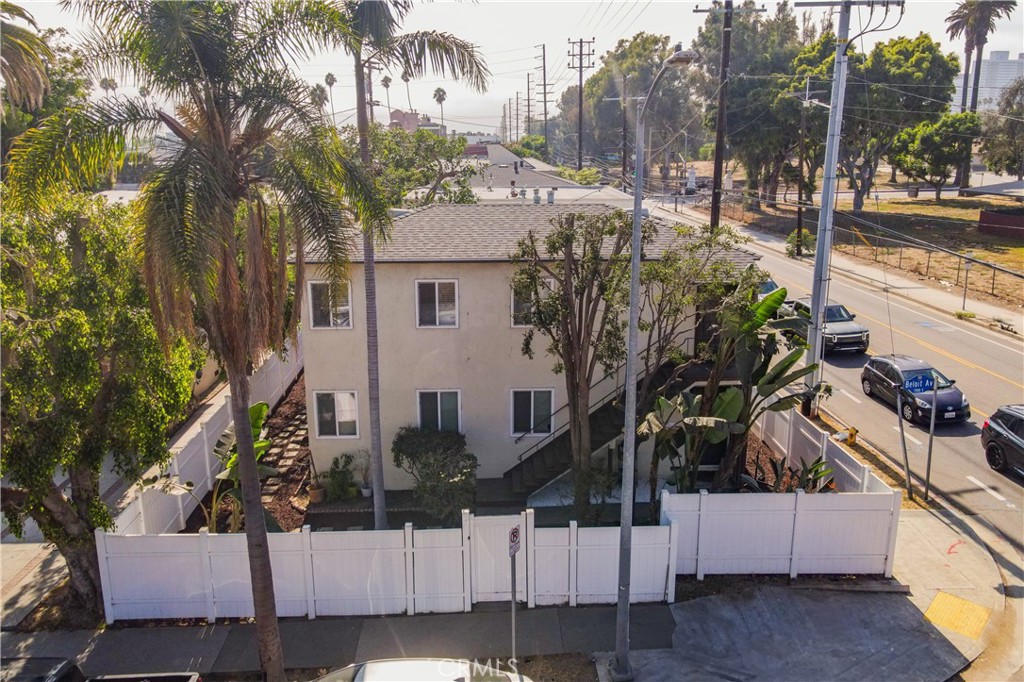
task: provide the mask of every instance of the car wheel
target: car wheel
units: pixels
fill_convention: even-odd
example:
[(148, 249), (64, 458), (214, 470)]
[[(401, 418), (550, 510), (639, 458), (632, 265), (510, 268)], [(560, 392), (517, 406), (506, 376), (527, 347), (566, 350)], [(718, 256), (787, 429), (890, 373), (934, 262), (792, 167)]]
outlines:
[(902, 408), (902, 415), (905, 420), (912, 423), (914, 420), (914, 413), (912, 405), (908, 403), (903, 403)]
[(991, 468), (998, 471), (1003, 471), (1006, 467), (1006, 458), (1000, 446), (995, 443), (990, 443), (986, 448), (986, 458), (987, 462)]
[(871, 396), (872, 394), (871, 382), (867, 379), (862, 379), (862, 388), (865, 395)]

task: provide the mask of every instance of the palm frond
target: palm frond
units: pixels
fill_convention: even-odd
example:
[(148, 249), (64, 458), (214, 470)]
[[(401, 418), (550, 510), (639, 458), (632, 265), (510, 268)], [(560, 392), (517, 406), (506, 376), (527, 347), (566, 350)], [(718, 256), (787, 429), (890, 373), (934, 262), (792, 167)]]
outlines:
[(482, 56), (474, 44), (447, 33), (434, 31), (421, 31), (396, 36), (380, 48), (380, 56), (385, 63), (394, 64), (414, 77), (421, 77), (428, 71), (441, 76), (464, 81), (477, 91), (485, 92), (491, 74)]
[[(43, 40), (31, 29), (0, 20), (0, 71), (7, 89), (8, 98), (13, 105), (36, 109), (42, 105), (43, 98), (49, 88), (49, 81), (46, 71), (44, 60), (53, 58), (52, 52)], [(0, 2), (0, 17), (26, 21), (31, 27), (36, 28), (35, 20), (26, 10), (9, 2)]]
[(249, 6), (244, 6), (245, 23), (248, 27), (240, 58), (243, 63), (266, 64), (268, 55), (284, 55), (293, 60), (305, 59), (324, 48), (333, 46), (346, 39), (351, 34), (348, 15), (338, 3), (330, 0), (278, 0), (249, 10)]
[(20, 137), (11, 150), (8, 181), (12, 189), (9, 199), (18, 207), (37, 208), (44, 204), (47, 197), (46, 190), (52, 186), (67, 185), (76, 190), (85, 189), (123, 164), (128, 137), (133, 133), (146, 137), (156, 130), (160, 122), (156, 109), (142, 99), (107, 98), (100, 101), (68, 109), (45, 119), (39, 127), (29, 129)]
[[(349, 21), (354, 40), (360, 43), (364, 42), (370, 46), (378, 47), (390, 43), (400, 28), (401, 19), (408, 10), (404, 2), (383, 2), (371, 0), (357, 2), (350, 9)], [(348, 42), (351, 51), (357, 45)]]

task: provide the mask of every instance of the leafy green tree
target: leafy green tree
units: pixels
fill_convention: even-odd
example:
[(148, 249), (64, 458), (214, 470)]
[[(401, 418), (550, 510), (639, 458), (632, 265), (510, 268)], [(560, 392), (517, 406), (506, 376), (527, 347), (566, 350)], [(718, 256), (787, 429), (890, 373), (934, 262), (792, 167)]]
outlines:
[[(453, 203), (476, 203), (476, 197), (470, 184), (475, 168), (464, 160), (465, 138), (447, 140), (428, 130), (420, 130), (410, 133), (400, 128), (385, 128), (378, 124), (372, 124), (369, 130), (372, 153), (378, 164), (375, 180), (379, 191), (390, 206), (420, 206), (436, 202)], [(347, 127), (341, 132), (354, 154), (358, 152), (358, 131), (353, 127)], [(413, 191), (426, 188), (417, 198), (409, 198)]]
[[(103, 602), (94, 531), (113, 527), (111, 512), (101, 497), (100, 475), (107, 457), (112, 455), (114, 470), (127, 480), (137, 480), (143, 471), (170, 458), (166, 444), (167, 427), (184, 417), (200, 356), (178, 337), (169, 339), (169, 352), (165, 354), (153, 323), (139, 266), (138, 221), (132, 210), (76, 195), (60, 198), (49, 212), (30, 215), (7, 209), (3, 213), (0, 258), (0, 292), (5, 303), (2, 321), (2, 403), (0, 465), (5, 481), (2, 491), (3, 513), (15, 534), (21, 533), (25, 519), (30, 517), (66, 559), (72, 588), (83, 610), (102, 615)], [(57, 482), (66, 476), (69, 483), (64, 490)]]
[[(32, 110), (40, 107), (49, 88), (49, 84), (45, 64), (53, 55), (45, 41), (35, 32), (38, 28), (31, 14), (23, 8), (11, 2), (3, 1), (0, 5), (0, 52), (3, 56), (0, 62), (0, 71), (6, 91), (6, 101), (15, 106)], [(12, 22), (17, 20), (25, 21), (30, 27), (22, 26)]]
[(414, 495), (417, 502), (430, 516), (440, 522), (453, 523), (458, 521), (461, 511), (473, 503), (476, 487), (476, 471), (479, 465), (476, 456), (468, 452), (465, 434), (449, 431), (438, 431), (406, 426), (399, 429), (394, 438), (391, 449), (395, 466), (409, 473), (415, 480)]
[[(372, 169), (373, 158), (370, 143), (370, 128), (366, 90), (366, 67), (369, 62), (388, 68), (400, 69), (408, 90), (409, 81), (430, 71), (446, 77), (465, 80), (473, 88), (484, 91), (490, 73), (474, 45), (450, 34), (436, 31), (420, 31), (400, 35), (401, 23), (412, 7), (412, 0), (354, 0), (339, 6), (339, 12), (328, 17), (325, 22), (331, 36), (353, 60), (355, 83), (356, 115), (360, 160), (365, 168)], [(378, 350), (375, 257), (376, 242), (386, 238), (390, 225), (390, 219), (377, 223), (363, 220), (362, 239), (366, 298), (368, 385), (371, 467), (375, 529), (387, 528), (380, 421), (379, 354)]]
[(1024, 179), (1024, 77), (1016, 79), (1001, 92), (996, 115), (987, 115), (983, 120), (983, 141), (981, 147), (981, 152), (988, 168), (993, 171), (1015, 175), (1018, 181)]
[[(532, 232), (519, 242), (512, 258), (517, 267), (511, 282), (515, 290), (532, 299), (530, 319), (532, 327), (524, 333), (523, 354), (532, 358), (534, 354), (534, 336), (539, 334), (548, 340), (547, 354), (554, 358), (554, 372), (564, 374), (568, 401), (570, 443), (573, 457), (574, 502), (577, 519), (592, 520), (590, 500), (593, 481), (591, 468), (590, 393), (599, 365), (605, 375), (612, 375), (625, 357), (625, 319), (623, 315), (628, 297), (629, 246), (632, 229), (632, 216), (620, 210), (605, 214), (568, 213), (559, 216), (545, 237)], [(645, 232), (649, 241), (651, 228), (648, 222)]]
[(67, 107), (85, 102), (91, 87), (80, 50), (71, 46), (67, 41), (68, 32), (63, 29), (47, 29), (39, 35), (52, 56), (45, 59), (44, 63), (49, 86), (40, 106), (29, 113), (10, 105), (9, 97), (4, 97), (2, 118), (3, 124), (0, 128), (0, 156), (3, 160), (2, 173), (5, 179), (7, 170), (6, 160), (14, 140), (29, 128), (38, 126), (42, 120)]
[[(791, 7), (785, 3), (777, 4), (774, 14), (738, 13), (734, 15), (730, 73), (737, 75), (729, 79), (729, 107), (726, 112), (726, 131), (732, 156), (746, 168), (748, 190), (755, 200), (766, 199), (770, 205), (775, 205), (782, 169), (799, 141), (799, 102), (780, 96), (790, 85), (791, 64), (801, 49), (799, 40), (800, 28)], [(722, 14), (709, 13), (693, 42), (693, 50), (716, 58), (705, 58), (691, 76), (706, 105), (705, 124), (712, 133), (717, 117), (721, 40)]]
[(574, 168), (566, 166), (559, 166), (557, 172), (559, 176), (582, 185), (597, 185), (601, 178), (601, 172), (596, 168), (586, 167), (578, 171)]
[[(12, 150), (9, 179), (16, 208), (39, 206), (57, 186), (82, 187), (121, 162), (132, 136), (149, 137), (162, 128), (174, 141), (146, 178), (139, 201), (143, 220), (143, 271), (157, 325), (165, 338), (172, 328), (190, 329), (197, 319), (228, 375), (236, 436), (251, 583), (261, 664), (267, 679), (278, 682), (285, 680), (269, 550), (249, 415), (251, 367), (270, 349), (283, 349), (285, 337), (296, 328), (301, 307), (303, 247), (311, 241), (323, 256), (325, 276), (340, 287), (356, 217), (366, 226), (387, 224), (387, 210), (358, 164), (349, 162), (335, 128), (323, 124), (323, 115), (310, 101), (308, 84), (293, 74), (285, 58), (306, 55), (327, 41), (326, 21), (336, 14), (335, 5), (311, 0), (301, 2), (141, 0), (130, 4), (88, 0), (77, 5), (95, 27), (97, 64), (125, 74), (176, 106), (174, 115), (140, 98), (116, 97), (76, 106), (24, 133)], [(297, 265), (290, 274), (287, 259), (291, 251), (299, 254)], [(288, 287), (294, 275), (294, 302)]]
[[(849, 74), (839, 158), (839, 163), (854, 190), (854, 210), (861, 210), (873, 185), (879, 162), (888, 155), (901, 130), (914, 127), (924, 121), (937, 121), (948, 109), (959, 67), (958, 57), (952, 53), (943, 55), (940, 45), (924, 32), (915, 38), (899, 37), (875, 45), (866, 56), (849, 48)], [(816, 43), (804, 49), (797, 59), (798, 75), (812, 78), (821, 89), (830, 89), (834, 57), (835, 35), (826, 32)]]
[(974, 139), (981, 133), (980, 118), (974, 113), (945, 114), (936, 122), (925, 121), (913, 128), (902, 131), (895, 140), (893, 146), (895, 164), (908, 176), (923, 181), (935, 189), (935, 200), (940, 200), (943, 186), (953, 176), (956, 166), (969, 151)]

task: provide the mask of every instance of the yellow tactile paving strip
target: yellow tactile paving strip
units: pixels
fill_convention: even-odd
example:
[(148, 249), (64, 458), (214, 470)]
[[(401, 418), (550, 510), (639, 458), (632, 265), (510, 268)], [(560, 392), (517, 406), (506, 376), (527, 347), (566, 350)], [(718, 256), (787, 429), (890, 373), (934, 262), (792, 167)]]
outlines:
[(980, 637), (992, 610), (965, 599), (940, 591), (932, 601), (925, 613), (923, 618), (932, 623), (964, 635), (973, 639)]

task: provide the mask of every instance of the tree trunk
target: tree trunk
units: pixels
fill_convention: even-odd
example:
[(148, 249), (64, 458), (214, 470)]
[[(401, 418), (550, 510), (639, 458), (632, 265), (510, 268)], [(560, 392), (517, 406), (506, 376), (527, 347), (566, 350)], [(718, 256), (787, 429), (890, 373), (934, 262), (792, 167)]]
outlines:
[(98, 557), (94, 534), (87, 537), (72, 538), (55, 544), (65, 560), (68, 569), (70, 582), (75, 594), (86, 610), (100, 615), (104, 615), (104, 607)]
[[(370, 466), (373, 492), (374, 526), (376, 530), (388, 529), (384, 482), (382, 440), (380, 420), (380, 399), (379, 354), (376, 297), (374, 226), (363, 225), (364, 284), (366, 296), (367, 358), (369, 414), (370, 424)], [(369, 145), (369, 124), (366, 109), (366, 99), (364, 73), (362, 66), (361, 50), (354, 50), (357, 124), (361, 160), (367, 172), (372, 174), (372, 163)]]
[(587, 523), (592, 520), (591, 494), (592, 490), (591, 456), (592, 452), (589, 418), (589, 398), (590, 388), (588, 382), (577, 377), (576, 386), (569, 397), (570, 419), (570, 436), (573, 461), (574, 485), (574, 510), (578, 522)]
[(247, 375), (233, 366), (229, 371), (232, 416), (235, 429), (239, 478), (243, 507), (257, 638), (261, 665), (265, 678), (270, 682), (286, 682), (282, 644), (278, 625), (270, 554), (251, 424), (249, 414), (250, 386)]
[[(975, 47), (975, 63), (973, 77), (973, 85), (970, 104), (970, 112), (975, 113), (977, 110), (979, 89), (980, 85), (981, 65), (983, 54), (984, 42), (979, 42)], [(973, 158), (973, 140), (967, 144), (965, 158), (961, 170), (961, 180), (958, 186), (961, 190), (971, 186), (971, 169)]]
[(969, 79), (971, 74), (971, 59), (972, 49), (965, 49), (964, 77), (963, 78), (961, 100), (960, 109), (960, 113), (964, 113), (967, 109), (968, 93), (970, 83)]
[(936, 201), (937, 201), (941, 200), (941, 196), (942, 186), (943, 186), (940, 182), (940, 184), (935, 185), (935, 197)]

